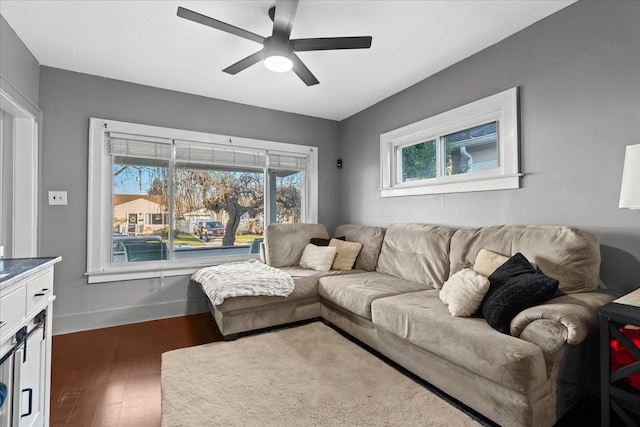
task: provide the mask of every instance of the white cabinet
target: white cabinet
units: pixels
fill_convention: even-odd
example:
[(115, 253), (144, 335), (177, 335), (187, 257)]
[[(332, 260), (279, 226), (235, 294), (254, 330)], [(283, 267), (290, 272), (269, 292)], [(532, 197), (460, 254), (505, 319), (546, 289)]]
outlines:
[(42, 329), (40, 329), (28, 338), (26, 347), (19, 350), (15, 353), (14, 364), (14, 378), (15, 384), (14, 395), (16, 399), (15, 410), (13, 417), (13, 425), (23, 427), (44, 426), (45, 379), (44, 369), (46, 341), (43, 336)]
[(5, 359), (0, 365), (0, 381), (8, 387), (7, 398), (0, 409), (0, 427), (43, 427), (49, 425), (49, 412), (51, 365), (51, 348), (52, 304), (55, 298), (53, 292), (53, 265), (61, 258), (52, 258), (35, 266), (32, 270), (24, 269), (14, 276), (11, 281), (0, 282), (0, 360)]

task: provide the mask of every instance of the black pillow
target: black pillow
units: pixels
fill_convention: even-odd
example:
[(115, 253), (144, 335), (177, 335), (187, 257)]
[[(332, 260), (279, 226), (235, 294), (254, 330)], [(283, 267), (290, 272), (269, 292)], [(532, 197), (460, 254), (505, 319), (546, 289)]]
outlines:
[[(310, 243), (316, 246), (329, 246), (330, 240), (332, 239), (316, 238), (310, 238)], [(340, 240), (345, 241), (345, 236), (340, 236), (342, 237), (333, 237), (336, 239)]]
[(530, 274), (536, 272), (524, 255), (518, 252), (507, 260), (504, 264), (495, 270), (488, 278), (490, 282), (490, 287), (485, 295), (481, 304), (478, 310), (482, 314), (485, 303), (494, 293), (511, 279), (519, 276), (523, 274)]
[(540, 271), (535, 270), (532, 272), (526, 272), (510, 278), (499, 287), (487, 298), (483, 301), (482, 314), (490, 326), (499, 331), (506, 334), (510, 334), (510, 324), (512, 319), (521, 311), (525, 309), (542, 303), (553, 297), (558, 288), (559, 282), (556, 280), (547, 276)]

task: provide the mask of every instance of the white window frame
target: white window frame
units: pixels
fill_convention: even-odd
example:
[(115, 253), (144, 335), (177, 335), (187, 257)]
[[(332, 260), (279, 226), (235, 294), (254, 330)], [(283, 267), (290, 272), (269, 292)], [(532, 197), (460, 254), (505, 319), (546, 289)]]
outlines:
[[(391, 197), (495, 190), (519, 188), (520, 184), (518, 130), (518, 88), (514, 87), (499, 93), (388, 132), (381, 134), (380, 143), (381, 197)], [(457, 132), (492, 122), (497, 120), (498, 138), (498, 167), (493, 169), (448, 176), (443, 174), (442, 137)], [(399, 148), (436, 139), (437, 171), (437, 178), (403, 182), (398, 179)]]
[[(152, 261), (141, 263), (111, 263), (112, 237), (112, 166), (111, 157), (108, 152), (108, 133), (113, 132), (147, 137), (223, 145), (245, 149), (272, 151), (307, 155), (309, 159), (308, 168), (305, 173), (302, 217), (304, 222), (316, 223), (318, 219), (318, 147), (206, 133), (95, 118), (90, 118), (89, 135), (89, 143), (87, 237), (87, 269), (88, 283), (96, 283), (191, 274), (200, 268), (214, 264), (256, 258), (258, 255), (225, 256), (174, 260)], [(269, 206), (265, 203), (265, 222), (268, 218)], [(265, 173), (265, 189), (268, 184), (268, 174)]]

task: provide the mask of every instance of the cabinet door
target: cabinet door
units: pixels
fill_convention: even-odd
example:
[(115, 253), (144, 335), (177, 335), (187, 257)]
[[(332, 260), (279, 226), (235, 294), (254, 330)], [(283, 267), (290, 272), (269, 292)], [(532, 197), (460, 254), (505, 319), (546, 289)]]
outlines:
[(44, 422), (43, 406), (44, 402), (44, 377), (42, 374), (42, 369), (44, 360), (45, 342), (43, 336), (42, 329), (38, 329), (27, 341), (26, 352), (26, 361), (24, 355), (24, 349), (19, 350), (16, 354), (16, 374), (14, 378), (17, 389), (15, 390), (16, 396), (16, 413), (14, 418), (15, 424), (21, 427), (42, 427)]

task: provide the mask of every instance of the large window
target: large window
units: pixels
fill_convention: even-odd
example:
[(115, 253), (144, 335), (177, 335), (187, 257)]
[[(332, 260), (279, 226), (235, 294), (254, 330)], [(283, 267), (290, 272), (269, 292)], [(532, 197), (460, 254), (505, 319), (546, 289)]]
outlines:
[(317, 222), (317, 149), (313, 147), (208, 134), (96, 119), (91, 119), (88, 254), (87, 270), (90, 282), (97, 282), (187, 273), (200, 266), (257, 256), (264, 229), (268, 223)]
[(381, 157), (382, 197), (506, 189), (519, 187), (517, 111), (517, 87), (386, 133), (381, 135)]

